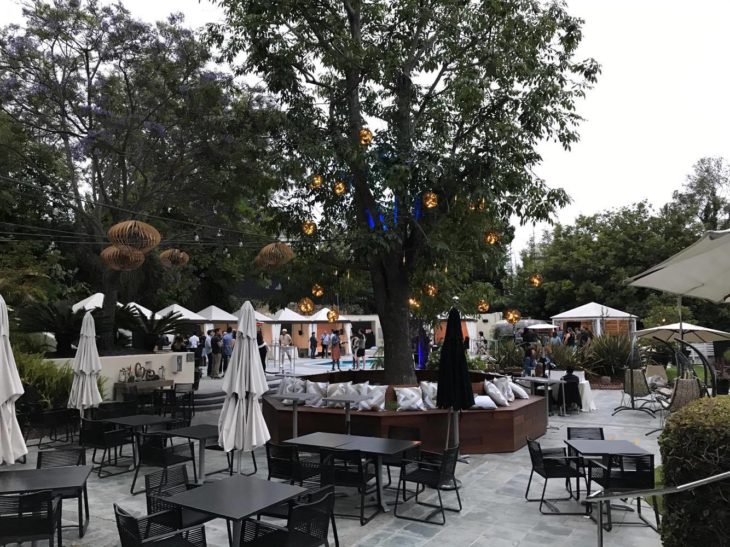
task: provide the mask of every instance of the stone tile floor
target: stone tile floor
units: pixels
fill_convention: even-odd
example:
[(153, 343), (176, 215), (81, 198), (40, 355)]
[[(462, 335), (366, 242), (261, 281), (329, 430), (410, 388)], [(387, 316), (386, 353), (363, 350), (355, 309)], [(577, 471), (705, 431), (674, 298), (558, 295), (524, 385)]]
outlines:
[[(583, 516), (542, 516), (538, 510), (538, 504), (526, 502), (523, 497), (530, 470), (530, 462), (527, 448), (514, 453), (470, 456), (470, 464), (458, 464), (457, 475), (463, 482), (461, 493), (464, 508), (461, 513), (447, 513), (446, 526), (422, 524), (394, 518), (391, 513), (378, 515), (363, 528), (355, 519), (337, 518), (340, 545), (367, 547), (451, 546), (490, 547), (559, 545), (563, 547), (579, 547), (596, 545), (596, 524)], [(563, 446), (567, 426), (604, 426), (608, 438), (625, 439), (634, 442), (658, 455), (657, 435), (645, 436), (646, 432), (658, 425), (658, 420), (643, 413), (626, 411), (611, 418), (611, 411), (620, 401), (620, 391), (594, 391), (598, 412), (551, 417), (549, 422), (559, 428), (550, 430), (539, 440), (544, 447)], [(133, 475), (126, 473), (115, 477), (99, 479), (93, 474), (89, 482), (91, 521), (85, 538), (79, 539), (75, 530), (70, 528), (64, 531), (64, 545), (102, 547), (119, 545), (112, 504), (116, 503), (128, 510), (142, 514), (146, 511), (144, 494), (133, 496), (128, 492)], [(647, 527), (618, 526), (604, 536), (605, 546), (639, 547), (661, 545), (658, 535)], [(225, 523), (221, 520), (215, 520), (206, 525), (208, 545), (228, 545)], [(222, 468), (225, 464), (225, 456), (209, 450), (206, 463), (208, 470)], [(193, 423), (216, 423), (218, 411), (199, 412)], [(76, 522), (75, 504), (71, 502), (64, 507), (64, 524)], [(256, 449), (259, 466), (258, 477), (266, 478), (264, 449)], [(615, 521), (631, 521), (637, 519), (634, 513), (613, 512)], [(548, 488), (548, 495), (561, 495), (561, 481), (555, 479)], [(242, 458), (244, 473), (252, 470), (251, 457), (247, 455)], [(18, 467), (35, 467), (36, 449), (32, 448), (27, 465)], [(443, 497), (446, 505), (455, 502), (454, 493), (445, 492)], [(538, 495), (543, 483), (533, 481), (534, 494)], [(393, 493), (386, 491), (387, 498), (392, 500)], [(338, 505), (348, 500), (338, 498)]]

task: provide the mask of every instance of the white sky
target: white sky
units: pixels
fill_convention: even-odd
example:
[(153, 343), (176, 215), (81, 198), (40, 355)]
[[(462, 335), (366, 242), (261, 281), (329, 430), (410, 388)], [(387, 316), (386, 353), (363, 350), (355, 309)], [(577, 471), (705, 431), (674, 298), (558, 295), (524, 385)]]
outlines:
[[(574, 202), (558, 213), (556, 220), (569, 224), (578, 214), (591, 214), (646, 199), (658, 206), (668, 202), (673, 191), (680, 188), (695, 162), (703, 156), (721, 156), (730, 159), (730, 79), (727, 56), (730, 51), (730, 34), (726, 29), (730, 16), (730, 3), (722, 0), (568, 0), (569, 12), (585, 19), (580, 57), (591, 56), (598, 60), (603, 70), (595, 87), (578, 107), (578, 111), (586, 120), (580, 128), (581, 139), (569, 153), (551, 143), (541, 148), (545, 162), (536, 170), (551, 186), (566, 188)], [(184, 12), (188, 24), (197, 27), (222, 18), (221, 10), (206, 0), (121, 0), (135, 16), (150, 22), (164, 18), (172, 11)], [(21, 21), (19, 0), (0, 0), (4, 8), (0, 13), (0, 25)], [(532, 225), (519, 228), (513, 250), (524, 248), (533, 230)]]

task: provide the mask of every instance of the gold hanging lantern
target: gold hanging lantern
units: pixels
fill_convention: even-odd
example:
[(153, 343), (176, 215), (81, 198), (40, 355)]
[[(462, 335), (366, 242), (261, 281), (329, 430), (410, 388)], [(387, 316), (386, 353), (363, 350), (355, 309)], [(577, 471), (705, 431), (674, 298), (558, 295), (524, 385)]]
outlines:
[(539, 273), (534, 273), (528, 277), (529, 284), (536, 288), (540, 286), (543, 282), (543, 276)]
[(492, 230), (485, 232), (484, 237), (485, 244), (486, 243), (490, 245), (494, 245), (498, 243), (500, 239), (500, 235), (495, 231)]
[(479, 313), (488, 313), (488, 312), (490, 308), (490, 304), (487, 300), (483, 299), (478, 300), (477, 308)]
[(320, 285), (315, 283), (312, 287), (311, 289), (312, 295), (318, 298), (322, 297), (324, 294), (324, 288)]
[(322, 175), (314, 175), (311, 180), (310, 185), (310, 189), (314, 190), (319, 188), (323, 185), (324, 181), (324, 179)]
[(438, 206), (438, 194), (429, 191), (424, 193), (422, 197), (422, 202), (424, 206), (428, 209), (434, 208)]
[(125, 249), (136, 250), (145, 253), (149, 252), (161, 242), (161, 236), (159, 231), (149, 224), (135, 220), (129, 220), (114, 225), (107, 231), (107, 237), (113, 245), (120, 249)]
[(423, 294), (429, 297), (433, 297), (437, 296), (438, 292), (438, 288), (436, 284), (432, 283), (427, 283), (423, 284), (422, 289)]
[(304, 234), (308, 236), (309, 236), (313, 235), (316, 231), (317, 227), (315, 222), (311, 220), (307, 220), (302, 223), (301, 229)]
[(333, 186), (333, 190), (336, 196), (341, 196), (345, 194), (347, 190), (347, 186), (345, 182), (340, 180), (337, 180)]
[(507, 309), (503, 314), (504, 319), (508, 321), (509, 324), (515, 325), (521, 318), (521, 313), (516, 309)]
[(468, 208), (472, 211), (473, 211), (477, 210), (482, 211), (486, 208), (486, 200), (485, 198), (481, 198), (478, 200), (470, 203)]
[(312, 300), (308, 297), (302, 297), (298, 302), (298, 308), (301, 313), (305, 315), (311, 315), (314, 310), (314, 304)]
[(421, 305), (419, 301), (415, 298), (411, 297), (410, 299), (409, 297), (409, 305), (411, 309), (416, 310), (420, 309)]
[(338, 308), (334, 307), (327, 312), (327, 318), (328, 322), (332, 323), (336, 322), (339, 318), (339, 313)]
[(371, 144), (373, 139), (373, 134), (369, 129), (365, 128), (361, 128), (359, 131), (359, 141), (361, 145), (366, 146)]
[(183, 251), (179, 249), (168, 249), (160, 253), (160, 261), (162, 265), (169, 268), (172, 267), (182, 266), (186, 265), (189, 261), (189, 255)]
[(144, 263), (145, 257), (141, 251), (134, 249), (119, 248), (114, 246), (109, 246), (102, 250), (100, 254), (101, 262), (109, 269), (119, 271), (132, 271), (138, 268)]
[(288, 244), (280, 242), (276, 242), (265, 246), (260, 250), (254, 261), (255, 265), (262, 268), (276, 268), (282, 266), (290, 261), (294, 258), (294, 252)]

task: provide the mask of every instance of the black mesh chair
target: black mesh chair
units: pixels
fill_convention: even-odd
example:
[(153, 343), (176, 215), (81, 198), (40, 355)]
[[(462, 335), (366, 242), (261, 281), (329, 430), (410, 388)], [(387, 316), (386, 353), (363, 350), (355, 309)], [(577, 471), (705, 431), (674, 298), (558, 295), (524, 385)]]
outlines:
[[(445, 524), (445, 511), (460, 512), (462, 508), (458, 484), (455, 477), (455, 469), (458, 457), (459, 447), (455, 446), (446, 450), (441, 454), (424, 451), (420, 451), (418, 460), (402, 459), (399, 481), (399, 491), (402, 486), (402, 492), (405, 500), (406, 482), (412, 482), (416, 484), (415, 502), (420, 505), (435, 509), (424, 518), (419, 518), (398, 514), (398, 503), (399, 495), (396, 495), (394, 515), (398, 518), (441, 525)], [(438, 505), (419, 501), (417, 496), (421, 493), (420, 486), (428, 487), (437, 491), (439, 501)], [(444, 506), (441, 493), (445, 489), (454, 490), (457, 498), (458, 508)], [(431, 520), (438, 512), (441, 516), (441, 522)]]
[(575, 408), (580, 412), (582, 409), (582, 401), (579, 386), (579, 380), (577, 377), (569, 378), (562, 386), (562, 387), (558, 392), (558, 405), (564, 407), (566, 412)]
[(134, 495), (142, 492), (143, 490), (135, 492), (134, 489), (141, 465), (145, 465), (166, 468), (183, 463), (192, 462), (193, 466), (194, 480), (197, 483), (197, 475), (193, 444), (191, 441), (177, 445), (173, 445), (169, 443), (169, 439), (166, 435), (158, 433), (148, 433), (136, 433), (137, 459), (134, 476), (130, 491)]
[(155, 389), (153, 392), (153, 404), (155, 413), (162, 416), (166, 416), (169, 412), (170, 416), (175, 416), (176, 404), (176, 398), (174, 389)]
[(0, 495), (0, 545), (30, 541), (48, 540), (50, 546), (54, 547), (54, 541), (57, 537), (59, 547), (62, 544), (61, 523), (61, 499), (53, 495), (51, 491), (40, 491), (34, 493), (10, 495)]
[[(654, 465), (654, 454), (648, 454), (639, 456), (623, 455), (612, 456), (607, 463), (594, 460), (588, 460), (589, 489), (591, 481), (599, 484), (604, 491), (616, 492), (636, 490), (649, 490), (655, 488)], [(651, 523), (641, 514), (642, 498), (637, 498), (637, 515), (642, 522), (622, 522), (623, 525), (647, 525), (656, 531), (659, 523), (659, 517), (656, 496), (652, 496), (652, 503), (657, 525)], [(599, 510), (606, 511), (606, 530), (611, 530), (613, 524), (611, 518), (611, 510), (613, 506), (608, 502), (601, 502)]]
[[(153, 514), (165, 511), (177, 511), (178, 506), (168, 502), (165, 498), (199, 487), (198, 485), (190, 482), (186, 465), (178, 465), (165, 468), (150, 474), (145, 475), (145, 488), (148, 514)], [(213, 518), (209, 514), (182, 508), (180, 517), (182, 526), (186, 527), (203, 524)]]
[(194, 526), (183, 528), (178, 511), (165, 511), (139, 518), (134, 517), (122, 509), (115, 503), (114, 508), (119, 537), (122, 547), (139, 547), (149, 545), (157, 545), (167, 547), (203, 547), (207, 545), (204, 526)]
[[(128, 468), (115, 472), (104, 471), (105, 466), (118, 467), (118, 460), (121, 456), (121, 447), (132, 442), (132, 438), (126, 429), (118, 429), (114, 425), (105, 422), (82, 419), (79, 437), (79, 444), (85, 448), (93, 449), (92, 462), (98, 466), (94, 468), (98, 473), (99, 479), (128, 472)], [(98, 450), (102, 451), (101, 459), (97, 461), (96, 456)]]
[(268, 468), (267, 480), (276, 479), (290, 482), (291, 485), (297, 483), (301, 485), (306, 481), (310, 480), (318, 476), (320, 472), (320, 467), (319, 463), (309, 460), (300, 458), (299, 452), (296, 446), (279, 444), (270, 441), (265, 444)]
[(194, 383), (176, 383), (174, 387), (174, 394), (177, 406), (184, 405), (190, 407), (191, 415), (195, 415)]
[[(585, 515), (585, 511), (577, 512), (561, 512), (550, 502), (559, 501), (568, 501), (574, 498), (577, 502), (580, 498), (580, 485), (579, 480), (583, 475), (580, 468), (580, 458), (567, 455), (565, 449), (550, 449), (543, 452), (539, 443), (531, 439), (527, 439), (528, 447), (532, 464), (532, 468), (525, 493), (525, 500), (532, 502), (540, 501), (539, 509), (542, 514), (551, 515)], [(545, 498), (546, 487), (549, 479), (564, 479), (566, 489), (570, 495), (566, 498)], [(532, 479), (535, 472), (544, 479), (543, 491), (540, 498), (529, 498), (529, 491)], [(576, 479), (576, 492), (574, 495), (570, 482), (571, 477)], [(551, 508), (551, 512), (542, 511), (545, 503)]]
[[(414, 460), (417, 459), (419, 448), (415, 448), (395, 455), (387, 455), (382, 457), (382, 463), (386, 468), (388, 480), (384, 488), (398, 490), (398, 487), (392, 487), (391, 467), (395, 467), (400, 468), (403, 458)], [(391, 439), (420, 441), (420, 432), (419, 428), (402, 426), (389, 426), (388, 430), (387, 437)]]
[[(336, 487), (356, 488), (359, 495), (359, 514), (334, 512), (335, 516), (339, 516), (347, 518), (358, 518), (361, 525), (365, 525), (378, 513), (377, 504), (365, 504), (365, 496), (377, 493), (377, 486), (375, 479), (374, 463), (371, 459), (365, 458), (362, 452), (358, 450), (347, 450), (328, 449), (320, 451), (321, 462), (331, 459), (332, 465), (329, 476), (321, 480)], [(366, 516), (365, 508), (376, 508), (373, 512)]]
[(576, 440), (580, 439), (585, 440), (605, 440), (604, 432), (602, 427), (567, 427), (567, 440)]
[[(36, 469), (40, 469), (56, 467), (75, 466), (86, 465), (86, 456), (85, 449), (81, 448), (65, 448), (37, 452), (37, 460)], [(69, 499), (76, 499), (78, 504), (78, 529), (79, 537), (83, 537), (89, 521), (89, 511), (88, 496), (86, 484), (81, 488), (72, 488), (61, 490), (55, 490), (54, 494), (64, 500)]]
[(306, 503), (297, 502), (292, 505), (287, 521), (286, 529), (257, 520), (247, 519), (243, 524), (240, 546), (255, 547), (267, 546), (276, 547), (318, 547), (323, 545), (328, 546), (329, 525), (332, 520), (334, 508), (334, 488), (330, 486), (320, 490), (317, 494), (312, 494), (313, 501)]
[[(73, 442), (74, 435), (77, 429), (79, 418), (79, 413), (77, 409), (61, 408), (56, 409), (51, 409), (42, 411), (34, 416), (32, 427), (40, 433), (37, 446), (39, 448), (48, 447), (58, 443), (68, 443)], [(46, 442), (42, 442), (46, 435), (50, 439)], [(61, 438), (61, 432), (63, 432), (63, 438)]]

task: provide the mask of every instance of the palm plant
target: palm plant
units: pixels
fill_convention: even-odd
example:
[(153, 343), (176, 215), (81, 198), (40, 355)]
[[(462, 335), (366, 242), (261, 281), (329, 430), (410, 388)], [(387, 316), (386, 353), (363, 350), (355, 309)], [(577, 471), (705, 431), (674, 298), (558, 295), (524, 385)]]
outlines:
[(170, 312), (162, 316), (153, 313), (148, 316), (136, 307), (127, 305), (122, 308), (116, 313), (121, 315), (117, 325), (127, 328), (132, 331), (133, 337), (133, 346), (137, 348), (149, 351), (153, 350), (159, 337), (167, 333), (176, 332), (180, 330), (186, 325), (185, 321), (181, 319), (181, 314), (177, 312)]
[(81, 309), (73, 311), (71, 301), (56, 301), (46, 303), (36, 302), (22, 308), (18, 311), (19, 330), (26, 333), (49, 332), (55, 336), (56, 342), (56, 355), (61, 356), (73, 356), (72, 343), (78, 339), (85, 310)]
[(523, 360), (525, 353), (512, 339), (507, 339), (505, 340), (501, 340), (497, 346), (494, 356), (500, 371), (503, 371), (513, 369), (521, 369)]

